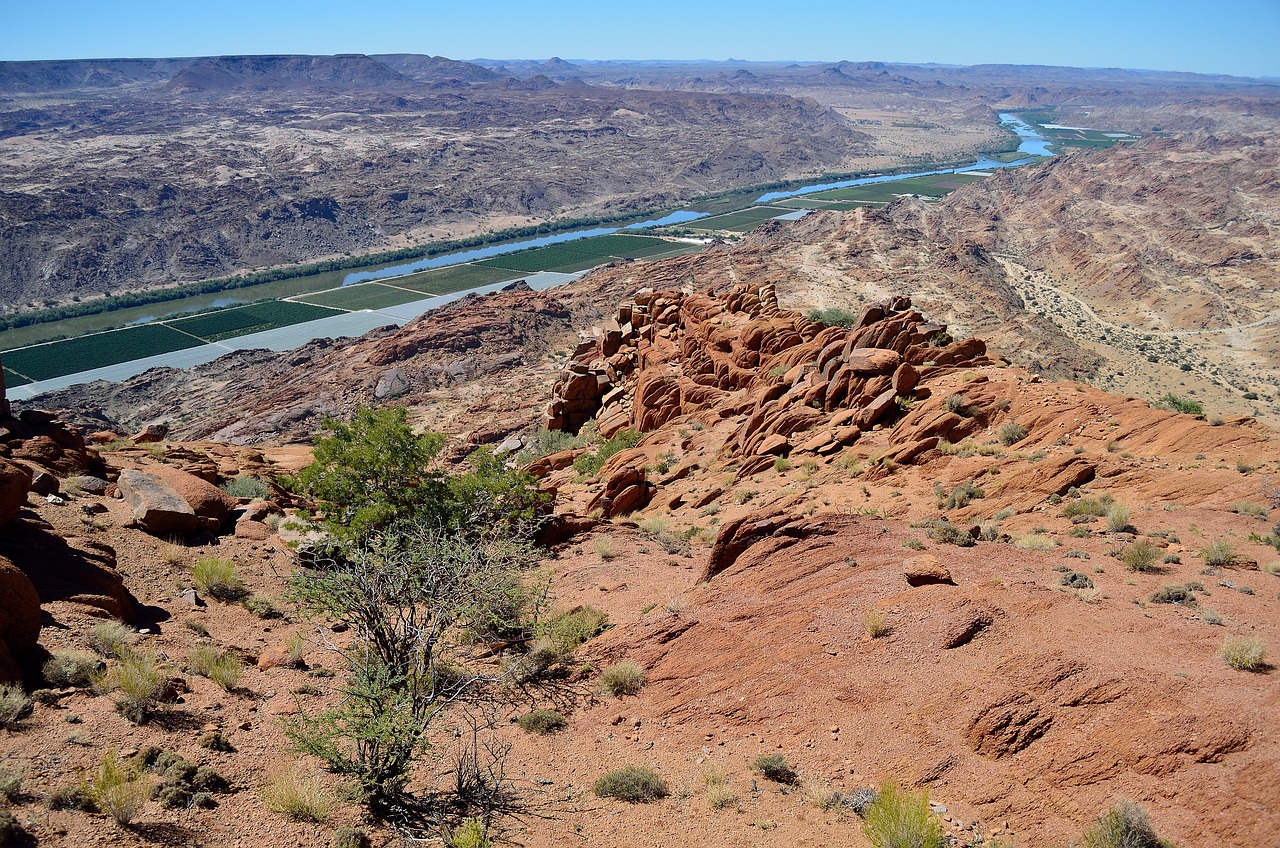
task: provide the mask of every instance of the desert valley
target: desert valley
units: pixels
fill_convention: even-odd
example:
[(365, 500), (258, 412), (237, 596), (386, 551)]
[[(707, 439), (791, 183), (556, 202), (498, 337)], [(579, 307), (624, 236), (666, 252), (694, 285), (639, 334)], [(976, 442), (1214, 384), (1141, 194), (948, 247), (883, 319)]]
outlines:
[(460, 60), (409, 53), (0, 61), (0, 845), (539, 846), (1280, 846), (1280, 676), (1280, 122), (1280, 83), (1238, 76), (1042, 66), (840, 62)]

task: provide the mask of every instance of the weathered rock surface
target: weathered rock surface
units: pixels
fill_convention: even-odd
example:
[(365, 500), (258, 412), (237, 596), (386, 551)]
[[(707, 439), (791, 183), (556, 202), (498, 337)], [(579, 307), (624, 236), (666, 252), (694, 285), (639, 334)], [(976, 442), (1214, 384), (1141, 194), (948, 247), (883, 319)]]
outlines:
[(18, 682), (21, 678), (21, 671), (17, 661), (36, 646), (41, 628), (40, 598), (28, 577), (5, 557), (0, 556), (0, 682)]
[(0, 458), (0, 526), (13, 519), (25, 503), (32, 484), (32, 475), (26, 468), (18, 464)]
[(120, 472), (118, 484), (125, 502), (131, 508), (138, 523), (149, 532), (160, 536), (189, 534), (199, 530), (201, 523), (195, 511), (185, 499), (157, 476), (132, 469), (125, 469)]

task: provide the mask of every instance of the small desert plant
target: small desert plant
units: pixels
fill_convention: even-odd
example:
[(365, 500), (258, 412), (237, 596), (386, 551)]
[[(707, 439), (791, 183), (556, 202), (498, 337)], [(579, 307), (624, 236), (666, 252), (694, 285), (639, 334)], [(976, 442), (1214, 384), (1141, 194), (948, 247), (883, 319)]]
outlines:
[(233, 690), (244, 672), (244, 663), (237, 655), (210, 644), (193, 646), (188, 656), (188, 667), (191, 672), (207, 678), (225, 690)]
[(879, 610), (868, 610), (863, 616), (862, 623), (865, 631), (870, 638), (875, 639), (888, 635), (892, 629), (884, 612)]
[(645, 684), (647, 676), (643, 668), (630, 660), (623, 660), (612, 664), (603, 669), (598, 680), (598, 688), (602, 691), (615, 696), (632, 695), (637, 694)]
[(244, 598), (241, 602), (242, 606), (252, 614), (261, 619), (276, 619), (282, 617), (282, 613), (276, 606), (273, 599), (267, 595), (259, 593), (255, 593)]
[(96, 771), (90, 775), (87, 782), (89, 793), (98, 807), (109, 814), (121, 826), (129, 825), (152, 795), (150, 782), (138, 773), (131, 762), (119, 760), (113, 751), (108, 750), (104, 755)]
[(1029, 432), (1026, 427), (1014, 421), (1007, 421), (999, 427), (998, 435), (1000, 442), (1006, 446), (1010, 446), (1026, 438)]
[(0, 766), (0, 798), (8, 803), (15, 803), (21, 798), (24, 775), (21, 771)]
[(166, 678), (165, 670), (157, 657), (151, 652), (131, 653), (120, 662), (95, 679), (95, 687), (103, 691), (112, 693), (115, 699), (117, 711), (136, 724), (144, 723), (154, 709)]
[(1144, 810), (1131, 802), (1122, 800), (1117, 802), (1083, 834), (1079, 843), (1080, 848), (1162, 848), (1168, 844), (1157, 836)]
[(1219, 568), (1231, 566), (1235, 562), (1236, 556), (1235, 549), (1227, 540), (1219, 538), (1201, 550), (1200, 553), (1206, 565), (1211, 568)]
[(1019, 549), (1039, 551), (1053, 551), (1059, 544), (1053, 539), (1045, 535), (1037, 533), (1031, 533), (1026, 536), (1018, 538), (1013, 541), (1013, 545)]
[(51, 810), (72, 810), (84, 812), (93, 812), (97, 811), (97, 805), (87, 784), (82, 782), (53, 790), (45, 800), (46, 807)]
[(219, 752), (234, 752), (235, 748), (220, 731), (214, 730), (210, 730), (202, 735), (198, 740), (198, 744), (203, 748)]
[(269, 496), (270, 490), (267, 484), (260, 479), (254, 477), (242, 475), (232, 480), (222, 483), (220, 488), (225, 492), (233, 497), (240, 498), (264, 499)]
[(1130, 511), (1127, 507), (1120, 505), (1114, 505), (1108, 509), (1106, 515), (1108, 530), (1115, 532), (1120, 532), (1128, 530), (1131, 526), (1129, 523)]
[(643, 766), (632, 765), (608, 772), (600, 777), (593, 785), (593, 790), (599, 798), (614, 798), (631, 803), (646, 803), (663, 798), (670, 794), (668, 786), (654, 770)]
[(366, 848), (369, 839), (363, 829), (356, 827), (343, 827), (336, 830), (330, 840), (329, 848)]
[(1183, 606), (1195, 606), (1195, 590), (1192, 586), (1176, 585), (1165, 585), (1153, 593), (1150, 599), (1151, 603), (1185, 605)]
[(931, 812), (927, 792), (913, 793), (901, 791), (892, 781), (881, 785), (877, 799), (863, 810), (863, 831), (873, 848), (941, 848), (944, 844), (944, 834), (940, 824)]
[(1200, 612), (1200, 619), (1205, 623), (1211, 625), (1223, 625), (1225, 620), (1223, 616), (1215, 610), (1207, 608), (1202, 608)]
[(184, 627), (201, 638), (210, 638), (210, 632), (205, 624), (197, 620), (189, 619), (183, 622)]
[(482, 820), (478, 818), (466, 818), (452, 832), (446, 842), (447, 848), (490, 848), (491, 844), (487, 828)]
[(947, 411), (954, 413), (963, 417), (971, 417), (968, 398), (962, 394), (956, 393), (948, 396), (944, 399), (944, 406)]
[(264, 805), (295, 820), (322, 823), (327, 820), (334, 806), (334, 797), (325, 786), (318, 775), (307, 776), (299, 767), (278, 773), (259, 793)]
[(1160, 548), (1144, 540), (1130, 544), (1121, 552), (1120, 559), (1130, 571), (1141, 572), (1150, 572), (1158, 570), (1158, 563), (1160, 559)]
[(5, 684), (0, 684), (0, 728), (9, 728), (14, 726), (22, 719), (29, 715), (32, 709), (32, 700), (28, 697), (20, 686)]
[(704, 792), (704, 796), (710, 808), (714, 810), (720, 810), (737, 806), (739, 802), (738, 794), (727, 784), (708, 785)]
[(103, 657), (112, 658), (120, 657), (127, 652), (135, 638), (135, 632), (122, 622), (111, 620), (100, 622), (92, 626), (86, 635), (85, 640), (89, 648)]
[(1246, 637), (1228, 636), (1224, 640), (1220, 650), (1221, 657), (1233, 669), (1248, 671), (1258, 671), (1266, 668), (1265, 653), (1265, 646), (1261, 639), (1254, 637)]
[(12, 812), (6, 810), (0, 812), (0, 846), (11, 846), (27, 842), (27, 833)]
[(939, 508), (947, 511), (967, 506), (972, 500), (983, 498), (985, 493), (970, 480), (952, 489), (950, 493), (944, 496), (940, 486), (936, 493)]
[(569, 656), (582, 644), (603, 632), (608, 625), (608, 615), (595, 607), (587, 605), (551, 617), (542, 622), (538, 628), (538, 635), (547, 641), (560, 656), (565, 657)]
[(542, 735), (548, 734), (562, 729), (567, 726), (567, 721), (564, 716), (555, 710), (543, 709), (538, 709), (521, 716), (517, 720), (518, 726), (527, 732)]
[(604, 536), (597, 536), (593, 541), (593, 548), (596, 554), (601, 560), (608, 561), (613, 559), (618, 555), (615, 547), (609, 538)]
[(197, 588), (214, 598), (225, 603), (235, 602), (247, 594), (247, 589), (239, 575), (238, 568), (232, 560), (224, 558), (206, 557), (198, 560), (193, 572), (193, 579)]
[(1094, 582), (1086, 575), (1073, 571), (1061, 577), (1060, 584), (1069, 588), (1078, 589), (1090, 589), (1094, 588)]
[(798, 775), (782, 754), (772, 753), (759, 755), (753, 762), (752, 768), (767, 779), (783, 785), (792, 786), (798, 784)]
[(100, 674), (104, 666), (101, 660), (94, 655), (78, 651), (56, 651), (44, 665), (42, 671), (45, 681), (52, 686), (63, 687), (69, 686), (80, 687), (89, 686), (96, 675)]
[(1201, 402), (1180, 397), (1171, 393), (1166, 393), (1153, 406), (1185, 414), (1200, 416), (1204, 414), (1204, 408)]

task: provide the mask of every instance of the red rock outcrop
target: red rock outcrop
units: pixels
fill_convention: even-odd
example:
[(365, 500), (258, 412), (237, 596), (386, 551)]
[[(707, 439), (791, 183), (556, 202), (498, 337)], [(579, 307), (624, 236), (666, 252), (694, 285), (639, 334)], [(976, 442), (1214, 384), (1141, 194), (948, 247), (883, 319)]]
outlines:
[[(780, 310), (771, 284), (759, 286), (739, 285), (719, 294), (643, 289), (619, 309), (598, 340), (581, 343), (557, 380), (545, 426), (575, 432), (594, 415), (605, 438), (628, 426), (647, 433), (673, 420), (708, 408), (745, 413), (747, 418), (725, 447), (744, 456), (787, 455), (797, 448), (819, 453), (853, 442), (864, 431), (895, 417), (900, 403), (915, 398), (922, 375), (943, 366), (967, 367), (989, 363), (982, 340), (951, 340), (944, 325), (927, 322), (905, 296), (864, 309), (852, 328), (827, 327), (798, 314)], [(824, 424), (828, 430), (806, 436)]]

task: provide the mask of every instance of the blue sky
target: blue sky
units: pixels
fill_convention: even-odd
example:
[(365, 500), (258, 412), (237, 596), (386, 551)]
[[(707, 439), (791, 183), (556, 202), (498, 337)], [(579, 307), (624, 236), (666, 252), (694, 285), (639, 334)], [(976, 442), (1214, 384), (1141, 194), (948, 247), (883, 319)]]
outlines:
[(1050, 3), (1021, 0), (984, 6), (967, 3), (842, 0), (699, 0), (693, 3), (656, 0), (618, 4), (524, 0), (482, 0), (476, 3), (429, 0), (253, 0), (163, 0), (0, 0), (0, 60), (282, 53), (356, 53), (413, 52), (461, 58), (624, 58), (792, 60), (871, 60), (971, 64), (988, 62), (1141, 68), (1280, 77), (1280, 0), (1247, 0), (1139, 2), (1086, 0)]

